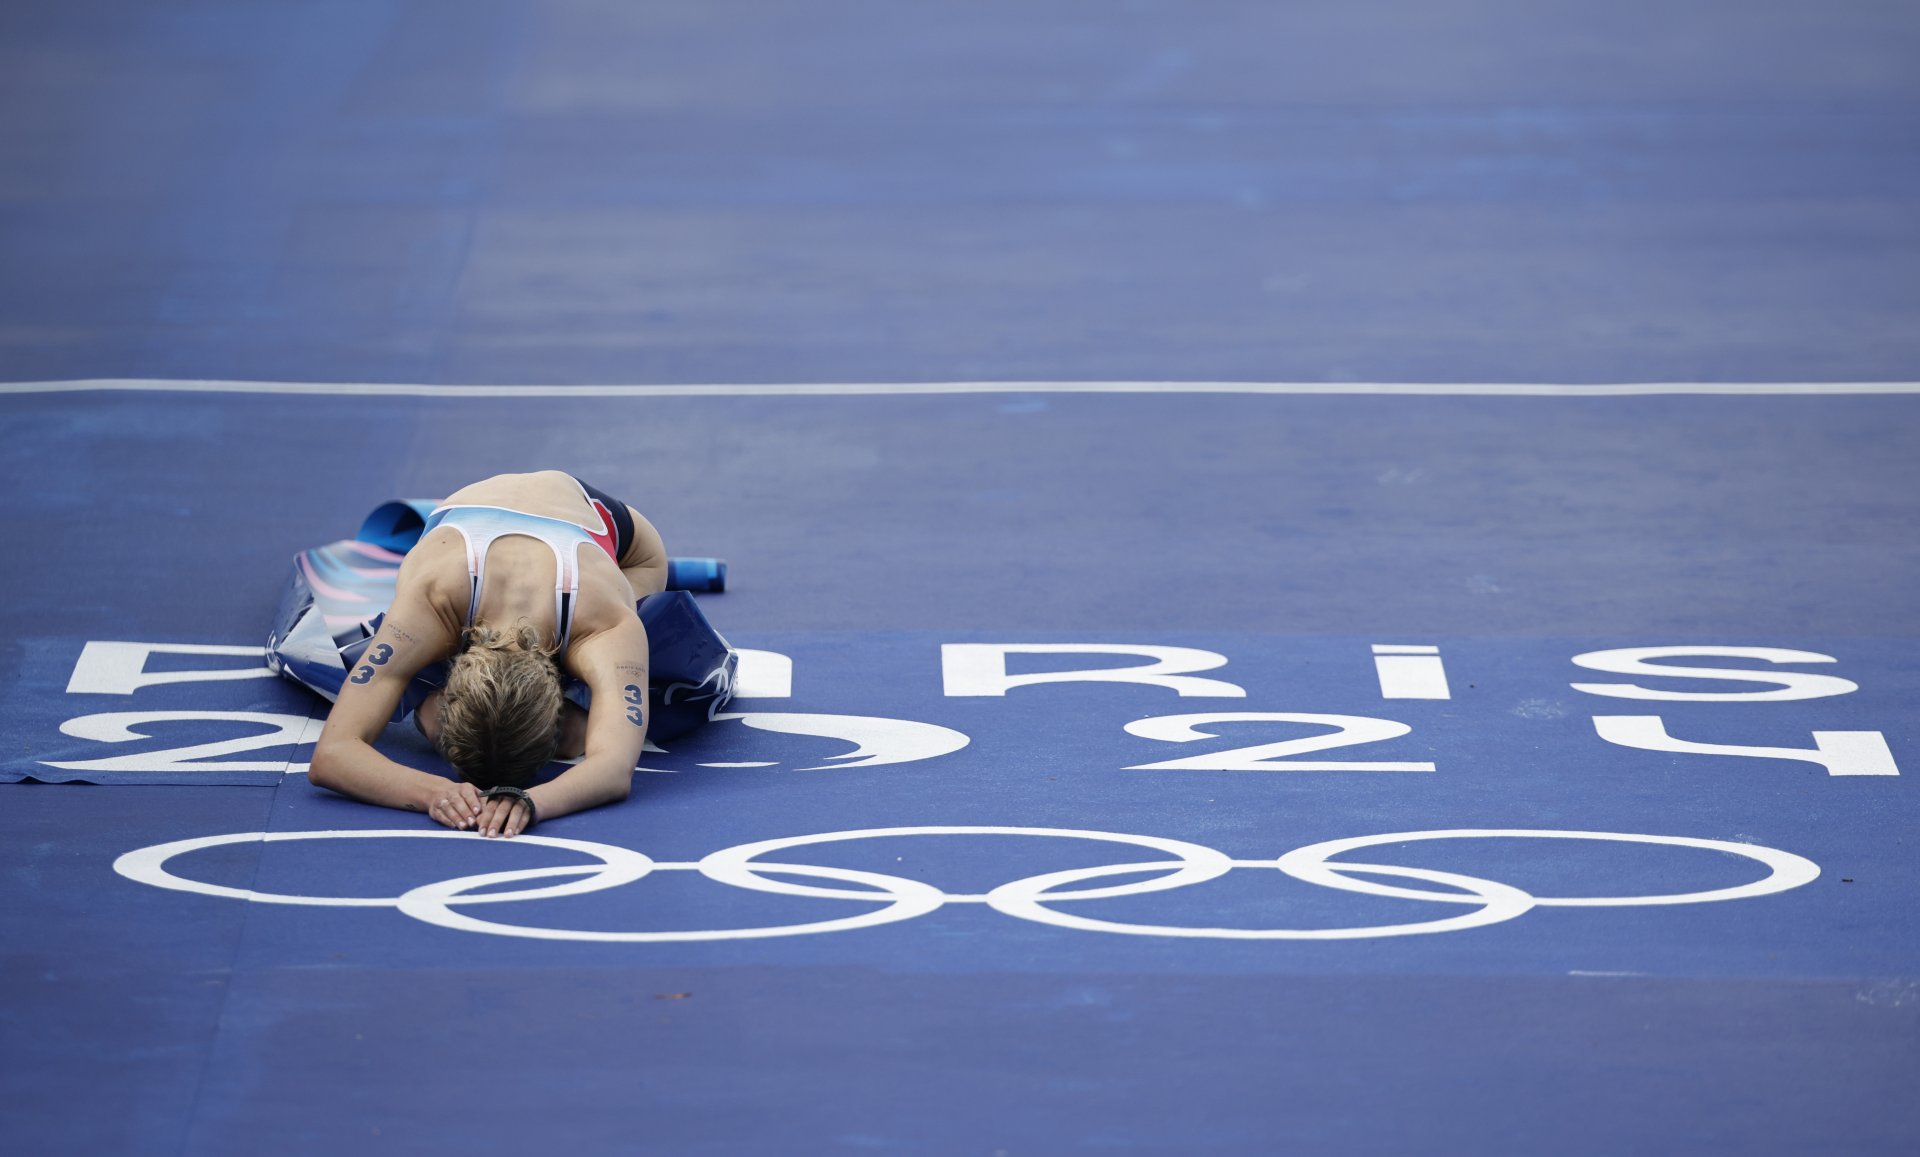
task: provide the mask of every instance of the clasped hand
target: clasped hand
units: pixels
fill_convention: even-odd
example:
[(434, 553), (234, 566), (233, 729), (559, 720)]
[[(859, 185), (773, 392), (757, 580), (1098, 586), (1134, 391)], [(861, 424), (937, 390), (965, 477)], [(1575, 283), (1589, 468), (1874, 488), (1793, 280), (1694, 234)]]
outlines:
[(451, 781), (430, 806), (428, 814), (438, 823), (455, 830), (472, 830), (485, 837), (514, 837), (525, 829), (531, 817), (531, 810), (524, 801), (508, 795), (485, 798), (471, 783)]

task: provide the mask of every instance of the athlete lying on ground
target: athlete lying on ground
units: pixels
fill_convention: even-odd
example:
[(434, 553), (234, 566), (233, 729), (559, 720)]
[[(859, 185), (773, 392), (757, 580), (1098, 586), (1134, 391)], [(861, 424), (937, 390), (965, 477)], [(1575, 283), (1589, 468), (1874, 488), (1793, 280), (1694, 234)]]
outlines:
[[(342, 688), (311, 758), (309, 781), (368, 802), (425, 812), (446, 827), (512, 837), (534, 821), (624, 799), (645, 739), (649, 658), (647, 634), (635, 611), (635, 600), (665, 588), (668, 560), (658, 533), (636, 510), (558, 471), (493, 476), (456, 491), (429, 517), (426, 529), (399, 569), (394, 602)], [(430, 663), (452, 657), (445, 690), (421, 706), (417, 722), (464, 782), (403, 767), (373, 748), (413, 676)], [(560, 748), (563, 722), (562, 670), (583, 682), (592, 694), (582, 737), (575, 707), (569, 755), (585, 751), (577, 764), (547, 783), (527, 787)]]

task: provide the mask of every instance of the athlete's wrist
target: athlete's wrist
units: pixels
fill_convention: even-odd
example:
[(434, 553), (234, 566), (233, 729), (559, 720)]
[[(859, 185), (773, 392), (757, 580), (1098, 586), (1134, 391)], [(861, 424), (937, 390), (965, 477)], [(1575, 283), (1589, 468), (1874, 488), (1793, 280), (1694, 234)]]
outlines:
[(449, 794), (449, 783), (445, 778), (416, 772), (416, 777), (409, 781), (409, 792), (405, 806), (410, 810), (429, 812), (434, 804)]
[(526, 795), (536, 818), (545, 818), (555, 813), (549, 802), (552, 796), (549, 782), (526, 789)]
[(490, 788), (481, 793), (486, 799), (512, 799), (525, 806), (529, 812), (521, 831), (532, 827), (539, 820), (539, 808), (529, 791), (516, 786), (502, 785)]

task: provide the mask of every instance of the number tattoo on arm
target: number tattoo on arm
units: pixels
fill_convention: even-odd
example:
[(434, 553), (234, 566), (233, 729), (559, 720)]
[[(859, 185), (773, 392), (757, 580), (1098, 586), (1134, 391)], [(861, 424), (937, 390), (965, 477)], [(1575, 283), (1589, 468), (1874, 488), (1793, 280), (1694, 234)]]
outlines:
[(394, 652), (393, 646), (382, 643), (374, 646), (367, 657), (368, 662), (357, 668), (350, 677), (350, 682), (357, 684), (364, 684), (370, 681), (374, 674), (374, 667), (386, 664), (391, 658)]

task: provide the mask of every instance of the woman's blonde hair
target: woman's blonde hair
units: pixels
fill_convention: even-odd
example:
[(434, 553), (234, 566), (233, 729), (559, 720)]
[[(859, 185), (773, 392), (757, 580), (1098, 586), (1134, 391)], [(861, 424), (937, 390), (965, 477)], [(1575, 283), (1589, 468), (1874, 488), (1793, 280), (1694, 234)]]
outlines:
[(524, 621), (507, 632), (477, 622), (464, 631), (460, 649), (449, 664), (437, 749), (467, 781), (483, 789), (501, 785), (526, 786), (555, 755), (564, 697), (554, 653), (542, 644), (540, 633)]

